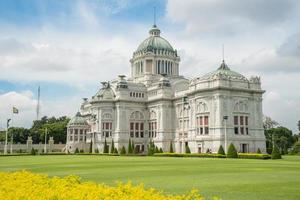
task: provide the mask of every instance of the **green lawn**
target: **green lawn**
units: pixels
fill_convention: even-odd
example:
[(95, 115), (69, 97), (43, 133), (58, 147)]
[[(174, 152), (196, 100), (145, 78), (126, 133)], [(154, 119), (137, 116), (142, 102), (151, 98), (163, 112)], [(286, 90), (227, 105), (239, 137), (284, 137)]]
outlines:
[(124, 157), (102, 156), (70, 156), (59, 155), (57, 156), (30, 156), (0, 157), (0, 171), (12, 171), (26, 169), (34, 172), (45, 173), (51, 175), (63, 176), (71, 174), (79, 175), (85, 181), (90, 180), (98, 182), (102, 182), (113, 185), (117, 181), (121, 181), (126, 182), (130, 180), (134, 183), (142, 183), (147, 187), (152, 187), (170, 193), (182, 193), (194, 188), (198, 188), (205, 197), (219, 196), (224, 200), (231, 199), (243, 200), (252, 199), (273, 200), (277, 199), (292, 200), (300, 200), (300, 156), (287, 156), (280, 160), (257, 160), (235, 159), (186, 158), (148, 157)]

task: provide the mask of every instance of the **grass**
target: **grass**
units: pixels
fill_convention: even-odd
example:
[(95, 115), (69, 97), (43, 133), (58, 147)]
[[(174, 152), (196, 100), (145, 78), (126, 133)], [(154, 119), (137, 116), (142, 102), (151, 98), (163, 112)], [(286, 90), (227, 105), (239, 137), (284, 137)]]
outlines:
[(134, 183), (142, 183), (147, 187), (153, 187), (159, 190), (163, 190), (167, 193), (182, 193), (190, 190), (195, 187), (200, 190), (201, 194), (207, 197), (219, 196), (224, 200), (246, 200), (251, 199), (260, 200), (275, 200), (279, 199), (292, 200), (300, 200), (300, 156), (286, 156), (281, 160), (263, 160), (229, 159), (197, 158), (146, 157), (128, 157), (73, 155), (75, 156), (60, 155), (56, 156), (24, 156), (0, 157), (0, 171), (12, 171), (24, 169), (40, 173), (45, 173), (51, 176), (65, 176), (71, 174), (79, 175), (85, 181), (89, 180), (101, 183), (102, 182), (112, 185), (119, 181), (126, 182), (130, 180)]

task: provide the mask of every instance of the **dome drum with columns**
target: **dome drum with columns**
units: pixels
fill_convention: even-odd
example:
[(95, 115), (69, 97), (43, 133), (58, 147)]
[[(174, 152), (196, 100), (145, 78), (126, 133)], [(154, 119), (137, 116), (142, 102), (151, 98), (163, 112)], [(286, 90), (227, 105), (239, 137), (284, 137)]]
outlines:
[[(239, 152), (256, 152), (258, 147), (262, 152), (266, 151), (262, 120), (263, 116), (262, 109), (262, 96), (264, 92), (261, 88), (261, 82), (260, 77), (252, 77), (248, 79), (244, 76), (230, 69), (224, 61), (213, 71), (190, 80), (180, 75), (179, 70), (180, 57), (168, 41), (161, 36), (161, 30), (155, 24), (149, 31), (149, 36), (139, 45), (131, 60), (131, 77), (120, 75), (116, 80), (101, 82), (102, 85), (96, 94), (89, 99), (85, 98), (80, 107), (80, 112), (70, 122), (68, 126), (67, 148), (71, 152), (78, 148), (86, 149), (92, 145), (93, 153), (97, 149), (103, 153), (105, 140), (109, 146), (113, 141), (116, 148), (120, 151), (122, 147), (127, 148), (129, 139), (134, 142), (136, 150), (142, 154), (147, 154), (149, 141), (153, 141), (158, 148), (162, 148), (164, 152), (168, 152), (171, 144), (176, 152), (184, 154), (187, 144), (193, 153), (202, 153), (211, 152), (216, 153), (221, 144), (226, 151), (231, 142)], [(87, 131), (82, 141), (80, 130)]]

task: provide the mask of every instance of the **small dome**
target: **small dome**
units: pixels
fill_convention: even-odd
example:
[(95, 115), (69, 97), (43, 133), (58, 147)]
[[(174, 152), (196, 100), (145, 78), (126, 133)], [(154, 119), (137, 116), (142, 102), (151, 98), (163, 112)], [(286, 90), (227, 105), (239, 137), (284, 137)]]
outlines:
[(208, 80), (216, 78), (232, 79), (241, 80), (247, 81), (247, 78), (242, 75), (241, 74), (231, 70), (230, 69), (227, 65), (224, 60), (223, 61), (218, 69), (203, 76), (198, 79), (201, 80)]
[(72, 125), (88, 125), (88, 124), (85, 118), (81, 116), (80, 112), (77, 112), (75, 116), (70, 120), (68, 124), (69, 126)]
[(149, 32), (150, 36), (141, 43), (138, 47), (136, 51), (136, 52), (143, 51), (162, 50), (170, 51), (174, 51), (173, 47), (172, 47), (168, 41), (160, 36), (160, 31), (155, 24), (150, 30)]
[(93, 99), (96, 100), (113, 100), (115, 98), (115, 94), (111, 88), (110, 83), (108, 82), (102, 82), (103, 86), (92, 98), (93, 101)]

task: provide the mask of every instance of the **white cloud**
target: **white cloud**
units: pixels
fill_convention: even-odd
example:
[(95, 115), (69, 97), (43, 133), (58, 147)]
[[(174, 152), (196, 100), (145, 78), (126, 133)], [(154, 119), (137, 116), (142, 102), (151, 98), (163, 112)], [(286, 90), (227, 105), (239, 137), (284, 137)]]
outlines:
[[(34, 99), (31, 91), (25, 91), (18, 93), (14, 91), (10, 91), (12, 92), (5, 93), (0, 95), (0, 127), (6, 127), (6, 119), (11, 118), (12, 120), (12, 126), (27, 126), (31, 123), (34, 118), (35, 114), (34, 111), (36, 107), (37, 101)], [(12, 112), (12, 108), (16, 106), (19, 110), (19, 114), (13, 114)]]
[[(258, 75), (262, 77), (263, 88), (267, 90), (264, 102), (264, 112), (289, 128), (296, 130), (296, 122), (299, 118), (297, 107), (300, 97), (295, 91), (299, 90), (300, 81), (299, 62), (299, 37), (300, 27), (298, 26), (299, 2), (294, 0), (283, 1), (279, 0), (270, 1), (250, 0), (243, 1), (237, 0), (222, 1), (218, 0), (185, 0), (172, 0), (167, 2), (166, 9), (166, 15), (163, 22), (166, 26), (160, 26), (163, 35), (178, 51), (181, 58), (181, 74), (191, 77), (202, 75), (216, 69), (221, 61), (221, 47), (225, 42), (225, 58), (230, 68), (246, 75)], [(120, 74), (128, 74), (130, 67), (129, 61), (134, 50), (143, 39), (147, 37), (148, 26), (127, 21), (114, 22), (110, 20), (110, 16), (123, 11), (137, 3), (130, 0), (122, 1), (102, 1), (96, 4), (79, 1), (74, 6), (72, 13), (73, 20), (61, 17), (57, 26), (49, 22), (44, 22), (40, 28), (30, 30), (13, 27), (2, 26), (0, 36), (0, 80), (23, 82), (42, 81), (61, 83), (75, 86), (82, 91), (96, 91), (97, 88), (90, 88), (89, 85), (94, 85), (103, 80), (109, 80)], [(47, 115), (73, 115), (78, 107), (81, 98), (80, 92), (69, 99), (61, 99), (53, 101), (43, 101), (42, 112)], [(35, 109), (33, 105), (27, 119), (34, 119)], [(36, 102), (32, 97), (17, 93), (30, 102)], [(6, 113), (2, 113), (0, 117), (5, 118)], [(64, 25), (68, 28), (59, 27)]]

